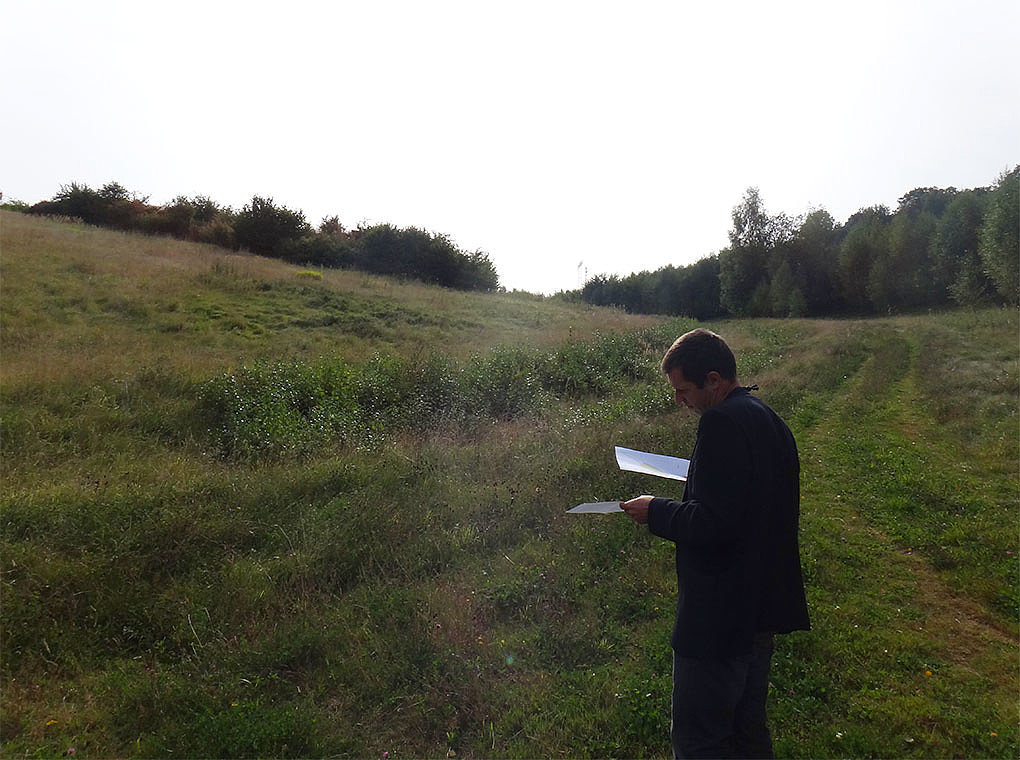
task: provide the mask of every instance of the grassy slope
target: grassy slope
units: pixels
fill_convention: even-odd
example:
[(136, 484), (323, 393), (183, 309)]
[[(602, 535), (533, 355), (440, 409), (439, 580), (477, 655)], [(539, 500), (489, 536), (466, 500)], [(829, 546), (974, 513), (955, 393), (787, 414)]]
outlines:
[[(379, 350), (415, 357), (428, 345), (459, 359), (502, 342), (553, 348), (568, 338), (647, 326), (654, 322), (532, 298), (460, 294), (334, 271), (313, 282), (281, 262), (223, 255), (214, 249), (85, 229), (5, 213), (2, 217), (3, 487), (1, 733), (5, 756), (58, 755), (73, 745), (81, 755), (298, 755), (487, 756), (665, 756), (673, 585), (669, 547), (619, 518), (563, 516), (570, 503), (669, 488), (661, 482), (613, 469), (613, 443), (685, 455), (693, 441), (694, 419), (667, 410), (665, 386), (637, 384), (602, 396), (552, 402), (528, 416), (494, 424), (452, 425), (296, 460), (227, 461), (215, 456), (194, 399), (203, 380), (261, 358), (307, 359), (339, 350), (355, 361)], [(789, 419), (800, 444), (804, 470), (803, 549), (815, 631), (783, 638), (775, 662), (771, 708), (779, 753), (792, 756), (1014, 757), (1017, 753), (1017, 314), (999, 311), (869, 321), (729, 322), (716, 326), (738, 350), (742, 377)]]
[(222, 249), (163, 238), (152, 238), (0, 212), (3, 250), (3, 375), (4, 383), (72, 378), (75, 382), (158, 366), (204, 375), (261, 358), (304, 358), (336, 353), (360, 360), (380, 350), (409, 356), (423, 347), (461, 357), (507, 342), (552, 346), (565, 340), (650, 325), (658, 320), (608, 309), (575, 307), (528, 294), (492, 295), (460, 292), (347, 271), (325, 270), (320, 278), (302, 276), (303, 269), (275, 259), (228, 253)]

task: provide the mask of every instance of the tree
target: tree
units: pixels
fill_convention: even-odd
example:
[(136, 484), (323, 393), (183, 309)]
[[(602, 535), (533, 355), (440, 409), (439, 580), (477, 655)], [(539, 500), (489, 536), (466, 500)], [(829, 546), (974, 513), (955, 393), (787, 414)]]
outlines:
[(345, 229), (338, 216), (334, 216), (323, 219), (319, 226), (318, 230), (319, 234), (334, 237), (344, 236), (346, 233)]
[[(839, 247), (838, 260), (838, 276), (841, 298), (851, 310), (861, 313), (873, 311), (874, 301), (869, 296), (868, 287), (872, 279), (872, 272), (878, 262), (884, 262), (888, 255), (888, 226), (890, 215), (886, 206), (875, 206), (859, 211), (850, 217), (844, 227), (845, 235)], [(878, 271), (880, 281), (883, 273)]]
[(993, 283), (998, 294), (1010, 305), (1020, 304), (1020, 165), (1000, 176), (995, 188), (990, 195), (987, 210), (979, 232), (979, 254), (986, 273)]
[(937, 222), (931, 242), (931, 255), (934, 277), (938, 287), (948, 293), (951, 299), (959, 305), (975, 305), (988, 300), (994, 292), (994, 285), (985, 273), (979, 253), (979, 232), (987, 203), (987, 191), (983, 189), (961, 191), (950, 202)]
[(914, 309), (942, 305), (948, 298), (948, 292), (935, 288), (929, 250), (937, 219), (930, 210), (902, 209), (894, 215), (889, 227), (887, 258), (876, 260), (870, 281), (871, 292), (880, 310), (899, 309)]
[(676, 313), (692, 317), (699, 320), (705, 320), (725, 315), (720, 296), (720, 262), (717, 254), (702, 259), (682, 269), (682, 276), (679, 289), (679, 309)]
[(806, 312), (806, 303), (803, 292), (795, 280), (793, 270), (788, 259), (784, 260), (770, 280), (768, 297), (770, 315), (777, 317), (795, 317), (804, 316)]
[(790, 263), (796, 284), (800, 291), (805, 314), (817, 315), (832, 314), (842, 309), (838, 294), (837, 279), (838, 245), (838, 231), (831, 215), (824, 209), (816, 209), (807, 214), (788, 245)]
[(719, 253), (721, 301), (724, 308), (736, 315), (764, 314), (768, 312), (769, 270), (769, 259), (777, 245), (789, 239), (792, 231), (791, 219), (783, 215), (771, 217), (766, 213), (757, 188), (752, 187), (747, 190), (742, 201), (732, 211), (733, 226), (729, 234), (730, 246)]
[(897, 214), (902, 213), (919, 214), (927, 212), (936, 217), (940, 217), (957, 192), (954, 187), (946, 188), (924, 187), (926, 188), (916, 188), (903, 195), (898, 201)]

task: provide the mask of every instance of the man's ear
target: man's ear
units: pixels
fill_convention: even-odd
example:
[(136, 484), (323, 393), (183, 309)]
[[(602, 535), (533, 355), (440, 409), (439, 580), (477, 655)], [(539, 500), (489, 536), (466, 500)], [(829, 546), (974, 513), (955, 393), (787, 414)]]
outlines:
[(716, 371), (712, 370), (707, 373), (705, 380), (705, 384), (712, 388), (716, 388), (722, 379), (721, 375)]

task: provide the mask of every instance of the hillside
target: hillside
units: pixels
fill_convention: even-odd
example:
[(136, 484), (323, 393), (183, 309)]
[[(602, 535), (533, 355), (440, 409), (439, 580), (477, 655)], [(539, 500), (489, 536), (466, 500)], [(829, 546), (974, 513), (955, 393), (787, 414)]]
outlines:
[[(613, 444), (688, 456), (697, 420), (673, 408), (655, 363), (672, 338), (692, 325), (517, 294), (465, 294), (337, 270), (309, 276), (284, 263), (182, 242), (124, 234), (5, 213), (0, 216), (2, 403), (0, 734), (4, 756), (172, 756), (501, 757), (668, 756), (669, 633), (675, 584), (670, 547), (617, 515), (564, 515), (576, 502), (669, 491), (669, 484), (615, 469)], [(991, 309), (876, 320), (741, 320), (712, 324), (736, 349), (741, 378), (788, 419), (800, 446), (803, 471), (802, 550), (814, 631), (780, 638), (769, 702), (778, 754), (793, 757), (1015, 757), (1020, 749), (1016, 717), (1017, 672), (1018, 316), (1016, 310)]]
[(309, 358), (334, 352), (359, 361), (378, 351), (408, 356), (425, 348), (461, 357), (509, 342), (552, 347), (565, 340), (647, 326), (661, 320), (605, 308), (579, 308), (530, 294), (478, 294), (403, 282), (358, 272), (330, 269), (311, 272), (276, 259), (231, 253), (219, 247), (101, 229), (3, 211), (1, 217), (4, 297), (0, 303), (5, 381), (68, 374), (78, 378), (135, 370), (141, 363), (206, 374), (262, 358)]

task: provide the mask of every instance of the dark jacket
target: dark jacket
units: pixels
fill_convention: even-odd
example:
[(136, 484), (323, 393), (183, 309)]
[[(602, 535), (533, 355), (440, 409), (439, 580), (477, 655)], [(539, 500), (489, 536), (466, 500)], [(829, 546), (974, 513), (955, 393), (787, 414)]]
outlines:
[(788, 427), (767, 405), (743, 388), (736, 388), (724, 401), (702, 413), (682, 501), (656, 497), (650, 504), (648, 525), (653, 534), (675, 542), (678, 600), (671, 646), (683, 657), (724, 657), (750, 653), (755, 631), (782, 633), (809, 628), (798, 546), (799, 495), (799, 462), (796, 444)]

